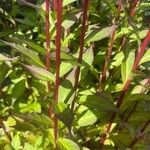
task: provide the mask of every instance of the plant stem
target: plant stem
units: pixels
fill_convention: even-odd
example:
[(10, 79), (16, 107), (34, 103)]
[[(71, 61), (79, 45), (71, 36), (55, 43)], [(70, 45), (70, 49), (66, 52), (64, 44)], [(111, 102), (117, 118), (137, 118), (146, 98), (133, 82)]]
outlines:
[(136, 7), (139, 1), (140, 0), (134, 0), (131, 5), (130, 12), (130, 16), (134, 16)]
[[(109, 42), (108, 52), (105, 58), (105, 60), (102, 71), (102, 75), (100, 77), (99, 89), (100, 91), (104, 89), (104, 86), (103, 86), (106, 80), (106, 74), (108, 66), (109, 60), (112, 54), (112, 51), (115, 40), (116, 30), (114, 30), (111, 36), (110, 43)], [(122, 0), (119, 1), (118, 10), (118, 17), (119, 17), (121, 11), (122, 5)], [(115, 16), (113, 25), (115, 25), (118, 19), (118, 18), (116, 18)]]
[(0, 116), (0, 126), (3, 130), (4, 131), (6, 136), (7, 136), (10, 141), (12, 140), (11, 135), (7, 128), (5, 126), (3, 122), (3, 120)]
[[(135, 110), (139, 102), (137, 101), (133, 106), (130, 112), (129, 113), (126, 117), (122, 116), (124, 118), (122, 120), (125, 122), (127, 122), (130, 117)], [(146, 87), (150, 85), (150, 78), (148, 79), (147, 80), (145, 84), (144, 87)], [(141, 93), (142, 94), (144, 91), (141, 92)]]
[(53, 0), (53, 5), (55, 12), (57, 8), (57, 0)]
[[(78, 62), (81, 63), (82, 63), (83, 52), (84, 44), (84, 39), (87, 27), (88, 13), (89, 0), (82, 0), (84, 1), (83, 8), (83, 19), (81, 28), (80, 37), (80, 49), (78, 58)], [(78, 84), (79, 81), (80, 67), (78, 66), (75, 71), (75, 80), (74, 87), (76, 91)], [(74, 110), (75, 100), (75, 98), (74, 98), (71, 105), (71, 110)]]
[[(55, 104), (59, 103), (58, 102), (58, 95), (60, 83), (60, 58), (61, 42), (61, 32), (62, 16), (62, 12), (63, 14), (62, 7), (62, 0), (57, 0), (55, 2), (57, 1), (57, 5), (56, 9), (57, 8), (56, 10), (57, 14), (56, 12), (57, 16), (56, 29), (55, 46), (56, 44), (56, 61), (55, 65), (56, 71), (55, 84), (54, 99)], [(58, 120), (56, 115), (54, 115), (54, 133), (55, 141), (56, 149), (58, 149), (57, 147), (58, 131)]]
[(142, 139), (143, 136), (146, 129), (149, 125), (150, 124), (150, 120), (148, 120), (144, 125), (140, 131), (140, 135), (137, 137), (130, 143), (129, 148), (131, 148), (141, 139)]
[[(45, 64), (46, 62), (45, 66), (46, 64), (46, 70), (49, 71), (50, 71), (50, 31), (49, 33), (50, 27), (50, 23), (49, 19), (50, 7), (49, 8), (50, 5), (49, 0), (45, 0), (46, 6), (45, 20), (46, 20), (45, 24), (46, 28), (46, 58), (45, 56), (46, 60)], [(47, 81), (47, 87), (49, 93), (51, 88), (50, 82), (51, 81)], [(49, 113), (50, 119), (52, 115), (52, 109), (50, 105), (49, 107), (49, 111), (48, 109)]]
[[(150, 41), (150, 29), (149, 29), (147, 34), (139, 49), (133, 65), (132, 70), (133, 74), (136, 71), (139, 65), (139, 63), (140, 61), (143, 56), (145, 50), (147, 46)], [(104, 144), (107, 136), (109, 134), (113, 121), (115, 118), (117, 113), (115, 112), (113, 112), (108, 125), (106, 128), (105, 132), (100, 140), (101, 147), (103, 147)], [(123, 90), (122, 88), (121, 94), (117, 102), (116, 107), (119, 109), (122, 103), (124, 97), (128, 89), (129, 89), (130, 83), (132, 80), (133, 79), (129, 77), (129, 78), (124, 85)]]

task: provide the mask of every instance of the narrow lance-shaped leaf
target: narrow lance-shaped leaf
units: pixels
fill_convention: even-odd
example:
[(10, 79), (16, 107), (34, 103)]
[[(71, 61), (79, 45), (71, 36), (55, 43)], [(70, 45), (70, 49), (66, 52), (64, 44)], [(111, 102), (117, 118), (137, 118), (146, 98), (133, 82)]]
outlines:
[(0, 40), (0, 42), (1, 42), (13, 48), (17, 51), (21, 53), (28, 58), (37, 64), (42, 67), (44, 67), (44, 65), (41, 61), (37, 54), (33, 51), (21, 45), (13, 43)]
[(54, 75), (48, 71), (43, 68), (38, 67), (34, 66), (27, 65), (23, 65), (25, 68), (31, 72), (31, 74), (34, 74), (32, 75), (41, 80), (48, 81), (53, 81), (54, 83)]

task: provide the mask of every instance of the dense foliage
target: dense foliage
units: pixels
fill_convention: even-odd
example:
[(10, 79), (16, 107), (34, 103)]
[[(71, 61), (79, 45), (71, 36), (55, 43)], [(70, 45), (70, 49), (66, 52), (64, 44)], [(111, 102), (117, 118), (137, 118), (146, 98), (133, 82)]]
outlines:
[(97, 150), (104, 149), (108, 150), (125, 149), (146, 150), (150, 149), (150, 94), (149, 90), (150, 80), (150, 51), (149, 47), (150, 39), (150, 4), (148, 0), (62, 0), (0, 0), (0, 149), (9, 150), (9, 149), (20, 150), (45, 150), (49, 149), (70, 150)]

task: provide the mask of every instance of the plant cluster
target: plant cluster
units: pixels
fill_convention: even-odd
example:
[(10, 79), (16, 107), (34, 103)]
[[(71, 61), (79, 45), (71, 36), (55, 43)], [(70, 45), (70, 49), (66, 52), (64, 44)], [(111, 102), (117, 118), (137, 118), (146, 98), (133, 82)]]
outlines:
[(150, 4), (148, 0), (80, 0), (1, 0), (0, 3), (0, 149), (9, 150), (44, 150), (48, 149), (55, 150), (113, 150), (131, 149), (143, 150), (150, 149), (150, 92), (149, 88), (150, 82), (150, 51), (149, 47), (150, 43)]

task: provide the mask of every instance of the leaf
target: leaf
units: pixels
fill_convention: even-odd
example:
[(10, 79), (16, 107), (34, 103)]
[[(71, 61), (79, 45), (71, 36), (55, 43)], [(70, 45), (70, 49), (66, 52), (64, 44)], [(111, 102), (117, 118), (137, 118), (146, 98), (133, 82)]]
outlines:
[(20, 148), (21, 143), (20, 140), (19, 134), (17, 133), (12, 139), (11, 145), (14, 150), (19, 150)]
[(121, 66), (121, 72), (123, 83), (124, 83), (131, 77), (132, 73), (132, 66), (134, 62), (135, 57), (135, 53), (134, 52), (130, 52), (128, 56), (125, 61), (124, 60)]
[(90, 69), (93, 62), (94, 57), (93, 50), (91, 47), (87, 49), (83, 55), (83, 64), (82, 62), (83, 66), (82, 68), (81, 66), (81, 79), (85, 79), (84, 78), (87, 74), (89, 70)]
[(16, 83), (14, 87), (13, 86), (12, 95), (15, 99), (16, 98), (20, 97), (23, 93), (25, 89), (25, 80), (23, 80), (25, 79), (21, 80), (17, 83)]
[(135, 122), (133, 123), (138, 122), (144, 122), (150, 119), (150, 112), (148, 111), (146, 112), (137, 112), (133, 113), (131, 117), (130, 117), (128, 121), (131, 122)]
[(97, 116), (94, 112), (90, 110), (87, 110), (85, 111), (78, 116), (77, 119), (77, 124), (81, 127), (92, 125), (97, 121)]
[(124, 56), (123, 52), (120, 52), (114, 56), (113, 61), (111, 64), (113, 66), (117, 67), (121, 65), (124, 58)]
[(96, 94), (98, 95), (94, 94), (96, 95), (89, 95), (81, 96), (80, 101), (79, 99), (80, 104), (87, 106), (89, 109), (103, 110), (108, 111), (115, 111), (117, 112), (118, 110), (112, 101), (111, 96), (109, 94), (103, 93), (98, 94), (100, 95)]
[(23, 64), (24, 67), (32, 73), (30, 74), (34, 74), (32, 75), (41, 80), (48, 81), (54, 81), (54, 75), (48, 71), (42, 68), (34, 66), (26, 65)]
[(68, 14), (67, 12), (64, 17), (63, 15), (64, 21), (62, 23), (62, 27), (64, 27), (64, 29), (67, 29), (71, 27), (80, 17), (82, 13), (80, 13), (82, 12), (78, 10), (70, 9)]
[(24, 148), (23, 150), (36, 150), (36, 148), (34, 148), (31, 144), (27, 143), (25, 143)]
[(44, 67), (44, 65), (41, 61), (37, 54), (33, 51), (21, 45), (17, 44), (4, 41), (0, 40), (0, 42), (1, 42), (13, 48), (24, 55), (25, 56), (37, 64), (42, 67)]
[(46, 129), (44, 128), (48, 128), (53, 127), (53, 123), (51, 119), (47, 116), (46, 115), (34, 112), (35, 113), (24, 113), (20, 115), (17, 115), (17, 117), (21, 118), (33, 125), (34, 125), (34, 127), (42, 128)]
[(64, 75), (70, 71), (73, 67), (69, 62), (62, 62), (60, 66), (60, 77), (64, 76)]
[(118, 26), (114, 25), (113, 26), (107, 27), (106, 27), (102, 29), (91, 27), (87, 33), (86, 37), (85, 38), (85, 43), (87, 43), (99, 41), (105, 38), (109, 37), (116, 28)]
[(150, 49), (148, 49), (145, 53), (141, 60), (139, 64), (144, 64), (142, 63), (149, 62), (150, 60)]
[(57, 116), (59, 119), (61, 121), (67, 126), (70, 131), (72, 125), (73, 119), (74, 119), (73, 114), (67, 104), (63, 103), (58, 103), (58, 104), (54, 106), (54, 111)]
[(12, 61), (17, 59), (17, 57), (15, 58), (11, 58), (7, 57), (4, 55), (0, 53), (0, 61)]
[(121, 106), (120, 110), (124, 111), (125, 110), (129, 108), (133, 103), (138, 101), (141, 102), (146, 101), (150, 101), (150, 96), (145, 94), (133, 94), (129, 96), (130, 97), (125, 98)]
[(40, 54), (45, 55), (45, 48), (41, 46), (37, 43), (36, 43), (33, 41), (26, 39), (23, 38), (19, 36), (16, 37), (16, 36), (12, 38), (10, 37), (8, 38), (15, 42), (22, 44), (24, 44), (24, 43), (28, 45), (28, 46), (36, 51)]
[(74, 142), (68, 139), (64, 138), (59, 138), (58, 141), (58, 146), (60, 150), (80, 150), (79, 146)]
[(59, 102), (66, 102), (66, 99), (67, 97), (70, 93), (73, 88), (73, 87), (72, 83), (68, 80), (64, 80), (60, 86), (59, 89)]
[(115, 3), (111, 0), (102, 0), (106, 5), (107, 3), (107, 5), (113, 12), (116, 17), (118, 15), (117, 11), (118, 12), (115, 6)]
[(78, 0), (63, 0), (63, 7), (65, 7), (65, 6), (70, 4)]
[(0, 65), (0, 84), (3, 82), (6, 77), (9, 70), (9, 66), (7, 64), (3, 63)]

